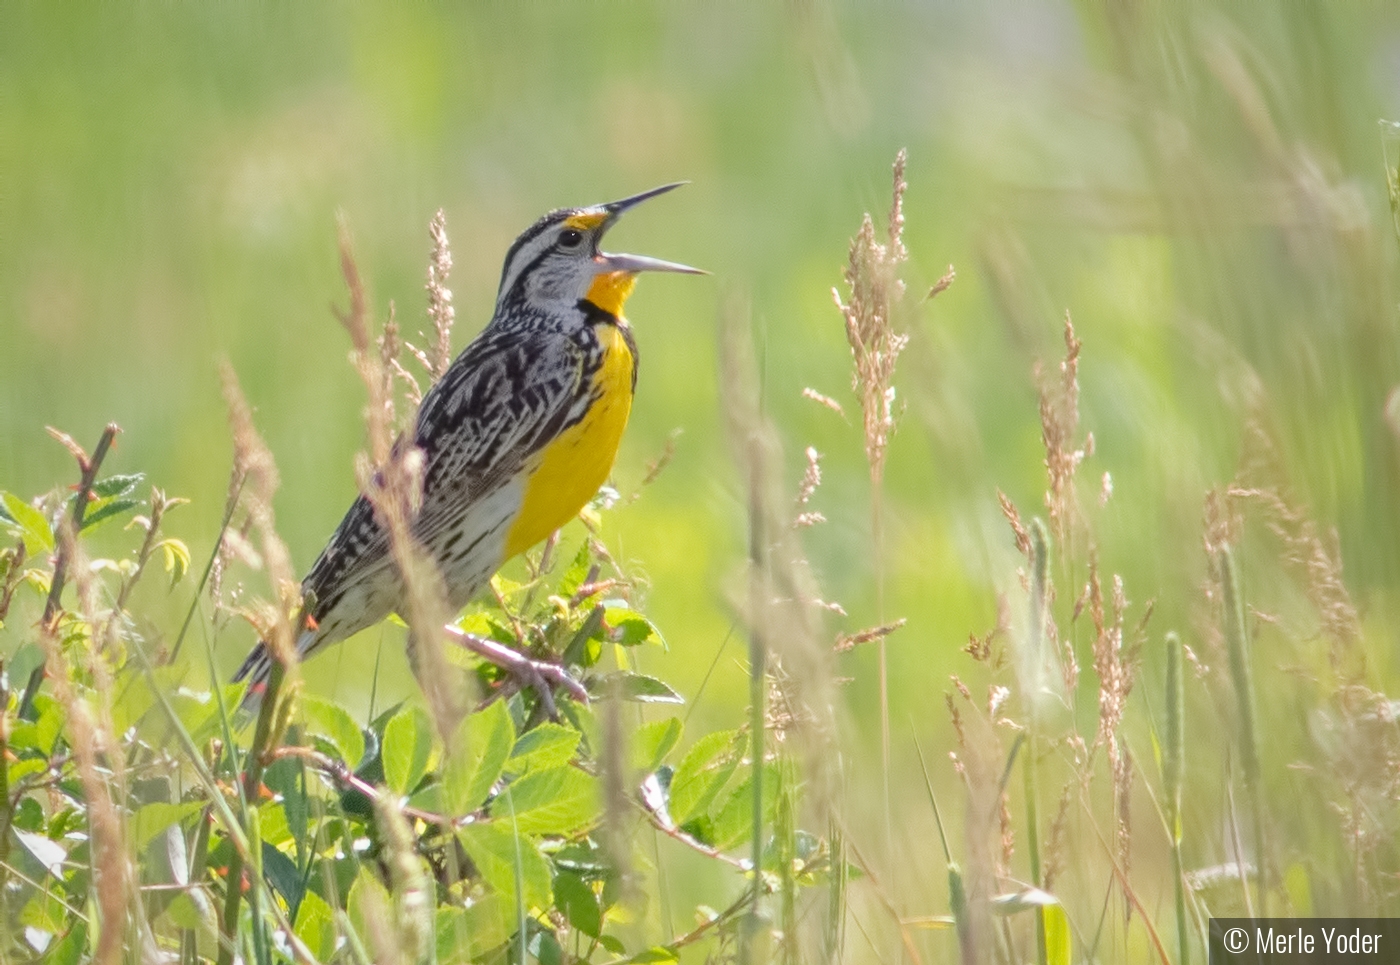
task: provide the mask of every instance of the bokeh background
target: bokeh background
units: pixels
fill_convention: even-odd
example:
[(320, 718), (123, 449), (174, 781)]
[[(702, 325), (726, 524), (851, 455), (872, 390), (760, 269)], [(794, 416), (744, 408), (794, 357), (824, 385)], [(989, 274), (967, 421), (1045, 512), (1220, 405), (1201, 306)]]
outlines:
[[(823, 453), (824, 482), (812, 505), (829, 519), (805, 540), (823, 594), (850, 614), (827, 625), (831, 636), (900, 616), (909, 624), (889, 639), (897, 848), (891, 874), (913, 915), (944, 913), (942, 870), (908, 730), (931, 749), (936, 787), (956, 801), (943, 696), (949, 672), (967, 672), (962, 644), (996, 624), (999, 593), (1022, 612), (1015, 548), (995, 502), (1000, 487), (1029, 515), (1043, 511), (1044, 472), (1033, 363), (1056, 365), (1066, 309), (1083, 339), (1082, 414), (1097, 446), (1081, 472), (1103, 568), (1123, 574), (1134, 622), (1155, 598), (1151, 635), (1202, 624), (1202, 499), (1237, 472), (1247, 420), (1268, 426), (1290, 492), (1336, 539), (1370, 640), (1371, 680), (1394, 691), (1400, 534), (1394, 221), (1386, 195), (1387, 118), (1400, 118), (1400, 7), (1378, 4), (1226, 6), (1023, 2), (1004, 3), (115, 5), (7, 4), (0, 12), (0, 488), (30, 496), (70, 476), (71, 458), (43, 432), (51, 424), (91, 442), (109, 419), (125, 429), (109, 468), (136, 472), (192, 502), (168, 521), (202, 560), (218, 530), (231, 454), (215, 364), (225, 356), (237, 371), (282, 472), (277, 521), (299, 567), (308, 566), (353, 496), (363, 396), (330, 306), (345, 301), (336, 256), (336, 215), (345, 217), (380, 316), (392, 300), (406, 331), (422, 329), (428, 218), (443, 207), (453, 248), (458, 349), (488, 318), (505, 247), (547, 208), (602, 201), (682, 178), (694, 183), (627, 216), (609, 246), (704, 266), (712, 278), (645, 277), (629, 307), (642, 354), (638, 398), (614, 479), (629, 494), (676, 429), (675, 460), (640, 499), (606, 516), (605, 539), (648, 584), (647, 606), (671, 647), (643, 662), (690, 697), (715, 668), (688, 726), (692, 734), (741, 723), (748, 683), (731, 598), (745, 555), (745, 496), (723, 435), (716, 317), (736, 303), (752, 318), (764, 403), (786, 445), (785, 483), (795, 492), (806, 445)], [(888, 467), (885, 612), (877, 612), (866, 467), (842, 321), (830, 297), (863, 212), (888, 210), (890, 161), (909, 148), (905, 326), (912, 339), (896, 380), (902, 412)], [(879, 726), (874, 649), (838, 660), (853, 830), (879, 852)], [(1275, 664), (1306, 654), (1316, 623), (1263, 547), (1251, 569), (1259, 611), (1284, 617), (1260, 645)], [(363, 708), (383, 631), (374, 631), (306, 668), (313, 688)], [(397, 647), (385, 647), (381, 700), (413, 691)], [(705, 901), (718, 872), (699, 867), (675, 903)], [(230, 670), (253, 639), (247, 630), (220, 640)], [(952, 263), (957, 283), (927, 305), (919, 297)], [(850, 421), (801, 397), (806, 386), (841, 401)], [(1142, 679), (1159, 692), (1161, 654), (1148, 651)], [(1113, 498), (1094, 509), (1102, 474), (1111, 473)], [(1062, 611), (1079, 590), (1061, 569)], [(1211, 703), (1198, 700), (1207, 745)], [(1264, 712), (1289, 722), (1287, 699)], [(1204, 842), (1198, 863), (1224, 860)]]

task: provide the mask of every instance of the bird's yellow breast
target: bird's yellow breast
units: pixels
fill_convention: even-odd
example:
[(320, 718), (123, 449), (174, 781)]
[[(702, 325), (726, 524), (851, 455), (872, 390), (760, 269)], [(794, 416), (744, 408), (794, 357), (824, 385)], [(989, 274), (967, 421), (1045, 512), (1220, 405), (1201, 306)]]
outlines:
[(527, 480), (520, 510), (506, 538), (505, 559), (513, 557), (541, 540), (573, 518), (597, 492), (609, 476), (630, 413), (635, 359), (619, 324), (601, 323), (595, 328), (603, 350), (602, 362), (593, 377), (592, 389), (598, 396), (581, 420), (566, 430), (544, 449)]

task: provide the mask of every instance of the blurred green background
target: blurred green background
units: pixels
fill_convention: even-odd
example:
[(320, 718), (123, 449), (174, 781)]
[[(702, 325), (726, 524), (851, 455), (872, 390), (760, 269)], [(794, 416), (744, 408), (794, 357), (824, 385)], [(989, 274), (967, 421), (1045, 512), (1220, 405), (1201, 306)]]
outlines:
[[(787, 445), (786, 485), (795, 492), (805, 445), (822, 451), (825, 479), (812, 504), (830, 519), (806, 538), (823, 594), (850, 612), (829, 633), (876, 624), (867, 476), (842, 322), (830, 299), (862, 212), (888, 210), (890, 160), (908, 147), (906, 354), (896, 381), (904, 408), (887, 476), (887, 617), (910, 621), (889, 640), (899, 838), (930, 859), (898, 872), (929, 897), (909, 913), (939, 913), (943, 888), (908, 734), (911, 719), (951, 797), (945, 679), (969, 666), (959, 647), (996, 624), (998, 592), (1021, 614), (1016, 552), (994, 499), (1000, 487), (1029, 515), (1041, 511), (1045, 476), (1032, 363), (1061, 357), (1061, 316), (1068, 308), (1083, 339), (1082, 420), (1098, 444), (1080, 476), (1104, 568), (1124, 574), (1132, 624), (1155, 597), (1152, 638), (1175, 626), (1207, 655), (1200, 523), (1204, 491), (1233, 477), (1251, 413), (1272, 432), (1291, 493), (1337, 536), (1370, 639), (1374, 681), (1395, 687), (1400, 407), (1386, 407), (1400, 374), (1396, 336), (1395, 247), (1378, 118), (1400, 118), (1400, 6), (1375, 4), (1223, 6), (1022, 3), (330, 5), (6, 4), (0, 11), (0, 488), (31, 495), (71, 476), (71, 458), (43, 433), (52, 424), (90, 444), (109, 419), (125, 429), (109, 468), (136, 472), (193, 503), (168, 521), (202, 560), (218, 527), (231, 456), (215, 360), (232, 361), (282, 471), (277, 520), (299, 567), (308, 567), (352, 497), (363, 395), (330, 305), (343, 303), (334, 221), (343, 212), (380, 316), (391, 299), (407, 332), (422, 329), (428, 218), (443, 207), (453, 248), (458, 349), (488, 318), (505, 248), (545, 209), (612, 199), (678, 178), (694, 183), (627, 216), (608, 246), (704, 266), (713, 278), (645, 277), (628, 308), (642, 353), (639, 395), (614, 478), (628, 494), (677, 428), (675, 461), (639, 501), (607, 515), (608, 543), (650, 583), (646, 604), (671, 646), (645, 665), (691, 696), (722, 649), (690, 731), (738, 725), (747, 694), (741, 637), (725, 642), (745, 553), (744, 497), (721, 428), (716, 316), (733, 298), (752, 312), (766, 404)], [(853, 801), (878, 802), (879, 751), (874, 650), (839, 659)], [(1252, 567), (1258, 609), (1286, 616), (1264, 659), (1301, 660), (1316, 629), (1263, 547)], [(361, 707), (381, 630), (308, 666), (312, 686)], [(245, 628), (220, 642), (230, 670), (253, 639)], [(851, 423), (801, 397), (806, 386), (842, 401)], [(389, 691), (410, 692), (402, 659), (387, 647)], [(932, 304), (919, 298), (952, 262), (959, 280)], [(1102, 473), (1112, 473), (1113, 499), (1093, 509)], [(1156, 693), (1161, 660), (1150, 653), (1143, 672)], [(1059, 569), (1061, 610), (1079, 593)]]

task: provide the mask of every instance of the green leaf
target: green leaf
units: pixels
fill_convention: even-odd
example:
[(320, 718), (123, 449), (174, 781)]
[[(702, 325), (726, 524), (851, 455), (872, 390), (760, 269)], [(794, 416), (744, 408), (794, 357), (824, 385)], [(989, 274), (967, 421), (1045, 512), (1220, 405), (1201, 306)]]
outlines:
[(334, 912), (328, 903), (316, 892), (308, 890), (303, 896), (297, 912), (294, 931), (297, 936), (308, 948), (317, 961), (328, 961), (334, 952), (336, 938)]
[(555, 869), (574, 873), (586, 881), (596, 881), (605, 879), (612, 875), (615, 869), (600, 845), (590, 837), (586, 836), (562, 846), (551, 852), (551, 859)]
[(143, 505), (141, 500), (126, 498), (118, 498), (106, 500), (99, 500), (89, 504), (83, 519), (81, 530), (85, 532), (101, 523), (120, 515), (131, 511)]
[(189, 570), (191, 563), (190, 551), (184, 542), (175, 538), (168, 538), (160, 541), (156, 546), (162, 553), (165, 571), (171, 575), (170, 585), (172, 589), (182, 580)]
[(193, 930), (200, 929), (214, 924), (212, 907), (207, 896), (203, 892), (190, 891), (177, 894), (166, 908), (164, 914), (176, 928)]
[[(143, 674), (125, 674), (121, 681), (121, 687), (112, 707), (114, 732), (121, 734), (140, 722), (144, 717), (156, 704), (156, 695), (148, 679)], [(156, 679), (160, 680), (160, 671), (166, 668), (156, 668)], [(176, 684), (170, 689), (175, 690)]]
[(446, 763), (443, 778), (446, 806), (451, 815), (467, 815), (481, 807), (504, 769), (515, 741), (515, 730), (506, 703), (498, 700), (479, 713), (466, 717), (459, 726), (452, 742), (452, 755)]
[(350, 922), (363, 943), (368, 945), (370, 933), (369, 922), (376, 919), (382, 922), (389, 920), (393, 913), (393, 905), (389, 892), (368, 867), (362, 864), (347, 896), (346, 909)]
[(336, 749), (342, 759), (352, 770), (359, 765), (364, 755), (365, 742), (362, 730), (347, 711), (338, 705), (320, 698), (309, 696), (301, 696), (298, 703), (308, 733), (324, 738)]
[(558, 702), (558, 708), (562, 717), (582, 735), (580, 746), (582, 753), (591, 756), (596, 756), (597, 749), (601, 747), (601, 728), (597, 718), (589, 704), (569, 700)]
[(295, 839), (299, 857), (308, 842), (308, 826), (309, 808), (304, 782), (305, 769), (302, 761), (286, 758), (274, 762), (263, 770), (263, 783), (272, 791), (281, 797), (281, 806), (270, 811), (272, 815), (280, 814), (285, 830), (285, 837), (277, 837), (264, 814), (262, 837), (264, 841), (279, 844), (288, 839)]
[(672, 778), (670, 786), (670, 814), (678, 825), (708, 813), (716, 798), (729, 782), (738, 766), (747, 746), (748, 741), (746, 732), (736, 730), (711, 733), (699, 739), (685, 755)]
[(554, 878), (554, 898), (556, 907), (563, 912), (571, 925), (580, 932), (594, 938), (600, 938), (602, 927), (602, 915), (597, 896), (591, 887), (576, 875), (568, 872), (562, 872)]
[(68, 917), (67, 910), (61, 900), (54, 894), (40, 891), (31, 898), (21, 910), (18, 916), (20, 924), (55, 935), (64, 931)]
[(657, 678), (629, 671), (621, 671), (608, 676), (598, 685), (597, 692), (601, 695), (609, 695), (615, 687), (618, 694), (623, 700), (644, 703), (663, 703), (684, 704), (683, 698), (667, 684)]
[(520, 595), (525, 591), (528, 585), (511, 579), (499, 573), (491, 577), (490, 584), (494, 592), (483, 598), (488, 605), (499, 607), (497, 598), (509, 601), (513, 597)]
[[(202, 744), (204, 740), (221, 731), (222, 724), (219, 716), (218, 703), (213, 698), (212, 692), (196, 692), (180, 689), (169, 698), (180, 722), (196, 745)], [(223, 692), (224, 707), (231, 713), (245, 684), (240, 683), (225, 686)], [(164, 728), (164, 721), (157, 714), (147, 720), (160, 721), (159, 726)], [(178, 668), (171, 667), (172, 672)]]
[(49, 695), (37, 695), (33, 704), (38, 713), (37, 719), (32, 722), (20, 722), (14, 725), (9, 738), (10, 749), (14, 751), (35, 750), (46, 757), (52, 754), (58, 736), (63, 726), (64, 716), (61, 706)]
[(649, 619), (640, 613), (625, 607), (609, 607), (606, 612), (606, 622), (610, 630), (608, 638), (611, 642), (626, 646), (634, 646), (650, 643), (665, 647), (665, 641)]
[(466, 909), (453, 905), (437, 907), (434, 918), (434, 932), (436, 948), (435, 961), (437, 965), (470, 965), (472, 957), (468, 947), (472, 933), (467, 920)]
[(64, 848), (44, 835), (14, 828), (13, 833), (29, 853), (56, 878), (63, 880), (63, 865), (68, 856)]
[(564, 953), (555, 936), (552, 932), (542, 930), (537, 933), (530, 945), (531, 951), (540, 965), (561, 965), (564, 961)]
[(34, 558), (52, 552), (55, 544), (53, 532), (43, 513), (20, 498), (8, 492), (0, 492), (0, 506), (4, 507), (8, 518), (4, 522), (7, 527), (15, 531), (18, 536), (23, 539), (27, 556)]
[(432, 750), (432, 725), (422, 708), (410, 707), (402, 710), (389, 721), (384, 730), (382, 758), (386, 785), (398, 795), (406, 795), (414, 789), (427, 771)]
[(591, 668), (601, 656), (602, 648), (601, 642), (605, 629), (604, 617), (606, 610), (599, 604), (591, 610), (565, 648), (563, 659), (566, 665), (574, 665)]
[(127, 826), (127, 835), (131, 849), (137, 853), (143, 852), (155, 837), (171, 826), (182, 822), (190, 816), (202, 810), (205, 806), (203, 802), (195, 801), (178, 804), (164, 803), (159, 802), (147, 804), (136, 810), (129, 820)]
[(1046, 944), (1046, 957), (1047, 965), (1072, 965), (1072, 945), (1069, 921), (1064, 908), (1058, 903), (1042, 906), (1040, 911), (1044, 928)]
[[(517, 925), (513, 903), (508, 908), (499, 894), (490, 893), (475, 899), (464, 911), (463, 918), (468, 939), (462, 943), (460, 936), (461, 927), (455, 919), (451, 921), (450, 930), (438, 921), (438, 965), (465, 965), (489, 958), (487, 953), (504, 945)], [(455, 938), (458, 944), (444, 955), (444, 941)]]
[(465, 632), (490, 639), (500, 643), (513, 646), (518, 642), (512, 629), (493, 615), (482, 610), (465, 613), (456, 625)]
[(675, 716), (664, 720), (646, 724), (639, 728), (633, 736), (630, 749), (631, 765), (633, 769), (648, 774), (652, 773), (663, 761), (680, 740), (683, 728), (681, 720)]
[[(17, 827), (34, 830), (43, 826), (42, 806), (33, 797), (23, 797), (18, 803), (13, 823)], [(50, 767), (47, 758), (35, 757), (25, 757), (8, 764), (8, 780), (11, 787), (16, 787), (21, 779), (30, 775), (44, 772)], [(31, 823), (27, 823), (32, 813), (38, 813), (38, 821)]]
[(529, 838), (511, 832), (509, 816), (500, 820), (466, 825), (458, 831), (459, 840), (486, 882), (501, 896), (502, 908), (509, 910), (509, 918), (513, 923), (517, 880), (516, 869), (518, 855), (521, 872), (519, 881), (526, 909), (548, 909), (551, 903), (551, 876), (548, 863)]
[(509, 762), (512, 773), (523, 774), (535, 769), (557, 766), (570, 762), (582, 737), (581, 733), (573, 728), (551, 723), (545, 723), (519, 736), (516, 741)]
[(617, 965), (661, 965), (661, 963), (679, 962), (679, 954), (674, 950), (664, 946), (656, 946), (640, 952)]
[(87, 946), (87, 923), (80, 920), (73, 923), (73, 926), (66, 936), (52, 948), (48, 950), (46, 960), (52, 965), (78, 965)]
[(499, 957), (492, 958), (488, 953), (504, 945), (510, 936), (501, 915), (502, 909), (499, 896), (492, 894), (474, 898), (468, 907), (444, 906), (437, 908), (434, 925), (436, 940), (436, 965), (468, 965), (485, 960), (500, 961)]
[(129, 495), (145, 479), (145, 475), (141, 473), (124, 475), (114, 475), (101, 480), (95, 481), (90, 492), (99, 499), (105, 499)]
[[(755, 830), (753, 826), (753, 775), (751, 769), (746, 778), (735, 788), (714, 818), (711, 842), (717, 848), (724, 849), (738, 846), (750, 840)], [(780, 777), (778, 769), (769, 763), (763, 767), (762, 779), (762, 821), (765, 826), (772, 821), (776, 799), (776, 791)]]
[(284, 898), (292, 914), (296, 913), (304, 895), (304, 888), (301, 874), (295, 863), (285, 854), (264, 840), (262, 844), (262, 863), (264, 874), (275, 890)]
[[(284, 796), (281, 800), (259, 806), (260, 838), (263, 843), (278, 847), (296, 838), (296, 845), (304, 844), (305, 833), (294, 835), (287, 809), (288, 798)], [(272, 767), (264, 770), (264, 785), (275, 793), (280, 793), (280, 789), (269, 780), (270, 772), (274, 773)], [(296, 760), (284, 759), (273, 763), (282, 765), (302, 763)], [(293, 794), (291, 800), (296, 801), (299, 795)]]
[(592, 823), (598, 815), (597, 779), (575, 768), (566, 765), (558, 767), (535, 771), (512, 783), (493, 805), (492, 814), (504, 822), (509, 820), (510, 808), (514, 808), (516, 827), (523, 833), (546, 834), (566, 834)]
[(582, 585), (587, 576), (592, 560), (589, 543), (585, 540), (562, 576), (556, 588), (556, 595), (569, 600)]

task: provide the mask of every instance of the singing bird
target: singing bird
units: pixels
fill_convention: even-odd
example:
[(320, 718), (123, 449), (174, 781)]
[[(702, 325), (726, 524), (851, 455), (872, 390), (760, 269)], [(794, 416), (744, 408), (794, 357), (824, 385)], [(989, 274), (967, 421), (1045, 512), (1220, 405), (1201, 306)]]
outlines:
[[(547, 537), (579, 512), (608, 479), (630, 411), (637, 378), (638, 355), (632, 329), (621, 313), (641, 271), (705, 274), (698, 269), (649, 257), (601, 252), (600, 241), (621, 215), (637, 204), (678, 187), (681, 181), (605, 204), (551, 211), (522, 233), (507, 250), (493, 317), (423, 398), (411, 439), (424, 458), (422, 506), (412, 525), (415, 536), (440, 571), (450, 607), (462, 608), (505, 562)], [(301, 585), (309, 610), (295, 646), (302, 659), (373, 625), (406, 604), (403, 580), (390, 552), (388, 535), (365, 496), (356, 499)], [(264, 689), (274, 660), (265, 642), (256, 645), (234, 678), (250, 680), (249, 697), (255, 701)]]

